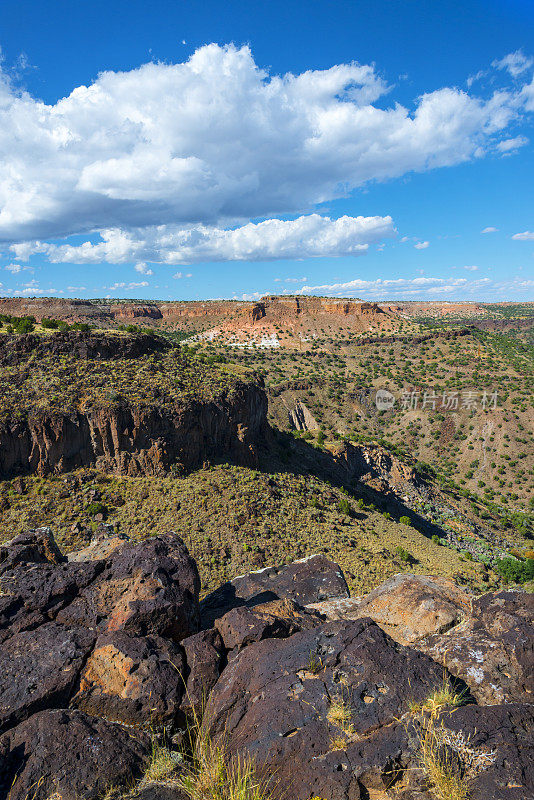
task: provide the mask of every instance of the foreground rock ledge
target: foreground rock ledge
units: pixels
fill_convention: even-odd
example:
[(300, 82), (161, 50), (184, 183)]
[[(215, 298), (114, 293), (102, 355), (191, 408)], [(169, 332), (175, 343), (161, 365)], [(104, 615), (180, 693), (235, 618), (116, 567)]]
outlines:
[[(133, 788), (149, 762), (151, 735), (164, 729), (178, 743), (188, 720), (207, 703), (206, 728), (233, 753), (248, 753), (271, 778), (275, 800), (439, 800), (421, 766), (416, 737), (428, 718), (421, 709), (430, 695), (445, 685), (465, 692), (466, 706), (434, 717), (444, 747), (468, 782), (471, 800), (526, 800), (534, 796), (533, 756), (533, 596), (522, 592), (496, 592), (478, 597), (444, 579), (409, 575), (394, 576), (364, 598), (351, 598), (339, 566), (321, 555), (241, 576), (221, 586), (199, 604), (199, 573), (181, 538), (174, 533), (137, 543), (117, 539), (111, 548), (94, 547), (88, 560), (67, 562), (47, 528), (20, 535), (0, 548), (0, 780), (0, 800), (59, 800), (97, 800), (113, 785)], [(135, 797), (144, 800), (187, 800), (173, 788), (144, 782)], [(470, 769), (470, 752), (484, 765), (476, 774)]]

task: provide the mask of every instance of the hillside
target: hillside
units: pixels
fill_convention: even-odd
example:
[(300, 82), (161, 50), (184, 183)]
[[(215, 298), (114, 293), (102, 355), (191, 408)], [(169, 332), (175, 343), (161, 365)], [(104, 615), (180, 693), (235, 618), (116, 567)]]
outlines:
[[(499, 558), (514, 552), (520, 559), (531, 551), (533, 470), (532, 461), (531, 348), (513, 337), (464, 327), (354, 339), (343, 331), (316, 339), (310, 352), (287, 348), (246, 350), (212, 341), (185, 346), (170, 332), (162, 336), (124, 331), (58, 332), (38, 326), (35, 333), (0, 336), (1, 426), (0, 536), (5, 539), (27, 528), (53, 523), (61, 544), (69, 549), (87, 544), (98, 524), (104, 521), (132, 538), (178, 528), (196, 555), (206, 586), (247, 569), (324, 550), (345, 567), (354, 592), (360, 593), (402, 568), (453, 576), (478, 588), (500, 580)], [(443, 392), (493, 391), (495, 385), (507, 388), (494, 407), (481, 408), (479, 396), (474, 406), (443, 409)], [(402, 392), (422, 396), (433, 388), (435, 407), (403, 407)], [(396, 397), (394, 407), (381, 411), (376, 404), (376, 390), (387, 389)]]

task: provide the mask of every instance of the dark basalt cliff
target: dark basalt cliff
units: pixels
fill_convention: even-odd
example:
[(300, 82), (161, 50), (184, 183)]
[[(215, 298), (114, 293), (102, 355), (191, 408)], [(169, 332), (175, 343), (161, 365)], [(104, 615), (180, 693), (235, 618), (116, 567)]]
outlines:
[(132, 476), (140, 474), (160, 475), (175, 464), (189, 470), (207, 460), (227, 458), (243, 466), (254, 466), (257, 462), (257, 443), (262, 438), (266, 425), (266, 397), (260, 385), (244, 384), (240, 390), (232, 392), (231, 399), (223, 396), (212, 402), (189, 402), (174, 410), (117, 405), (96, 411), (46, 414), (39, 412), (20, 422), (11, 422), (0, 426), (0, 477), (5, 478), (18, 474), (35, 473), (42, 475), (67, 471), (80, 467), (94, 465), (99, 469)]
[[(24, 414), (10, 413), (0, 422), (0, 479), (30, 473), (44, 475), (90, 466), (124, 475), (155, 475), (163, 473), (174, 465), (187, 471), (209, 460), (229, 460), (244, 466), (255, 466), (257, 462), (257, 447), (267, 431), (267, 403), (262, 380), (252, 377), (234, 378), (207, 397), (174, 395), (160, 402), (118, 395), (116, 400), (94, 404), (65, 402), (62, 408), (29, 408)], [(0, 364), (21, 364), (26, 354), (32, 353), (32, 360), (18, 377), (25, 380), (34, 374), (41, 356), (56, 359), (66, 352), (75, 357), (74, 366), (91, 361), (123, 359), (135, 365), (139, 356), (170, 350), (168, 344), (158, 337), (138, 336), (133, 339), (101, 336), (57, 334), (44, 343), (37, 337), (30, 336), (0, 343)], [(171, 362), (179, 375), (181, 361)]]

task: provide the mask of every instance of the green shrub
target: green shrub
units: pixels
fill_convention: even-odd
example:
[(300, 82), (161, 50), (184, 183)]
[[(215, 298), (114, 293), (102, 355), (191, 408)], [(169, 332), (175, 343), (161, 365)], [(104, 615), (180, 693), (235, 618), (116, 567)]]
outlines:
[(401, 523), (405, 525), (410, 525), (412, 524), (411, 519), (410, 517), (406, 515), (402, 515), (399, 520), (400, 522)]
[(86, 510), (87, 514), (91, 516), (95, 516), (100, 513), (104, 515), (107, 511), (107, 507), (102, 503), (98, 501), (93, 501), (87, 505)]
[(353, 512), (352, 508), (347, 498), (341, 498), (337, 504), (337, 508), (339, 512), (348, 516), (352, 516)]
[(507, 556), (496, 560), (495, 565), (495, 569), (503, 578), (506, 583), (510, 582), (515, 583), (523, 584), (534, 579), (534, 558), (529, 558), (524, 560), (520, 560), (511, 556)]
[(48, 329), (58, 329), (60, 324), (59, 321), (51, 318), (43, 318), (40, 323), (43, 328)]
[(412, 554), (404, 548), (402, 546), (398, 546), (395, 550), (395, 554), (405, 563), (411, 563), (416, 562)]

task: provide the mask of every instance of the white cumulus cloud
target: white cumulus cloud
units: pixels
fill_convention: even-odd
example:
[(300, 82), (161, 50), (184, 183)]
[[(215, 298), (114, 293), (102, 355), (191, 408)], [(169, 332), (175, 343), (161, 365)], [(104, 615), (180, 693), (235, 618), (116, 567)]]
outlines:
[(428, 248), (430, 244), (429, 241), (422, 241), (424, 242), (419, 242), (414, 245), (415, 249), (417, 249), (419, 250)]
[(511, 53), (499, 60), (494, 61), (492, 65), (497, 68), (507, 70), (514, 78), (519, 76), (534, 65), (534, 58), (525, 55), (522, 50), (518, 50)]
[(96, 263), (103, 261), (118, 263), (139, 259), (170, 264), (187, 264), (203, 262), (240, 261), (266, 261), (284, 258), (291, 259), (363, 255), (370, 244), (395, 234), (392, 217), (353, 217), (345, 216), (335, 219), (317, 214), (310, 214), (291, 220), (270, 219), (259, 223), (250, 223), (232, 230), (200, 225), (185, 228), (169, 225), (134, 230), (127, 233), (117, 228), (100, 232), (102, 241), (95, 244), (88, 242), (76, 246), (35, 243), (35, 252), (45, 252), (51, 262)]
[(486, 234), (496, 232), (498, 231), (498, 228), (492, 226), (488, 226), (481, 231), (482, 234)]
[(370, 279), (356, 278), (346, 282), (301, 287), (296, 294), (356, 297), (378, 300), (397, 299), (424, 299), (429, 300), (437, 298), (444, 299), (476, 299), (480, 300), (482, 296), (493, 297), (497, 299), (515, 295), (521, 296), (525, 290), (534, 287), (534, 281), (526, 281), (515, 278), (505, 281), (495, 281), (488, 278), (479, 278), (471, 280), (464, 278), (417, 277), (410, 279), (406, 278), (386, 279), (382, 278)]
[[(16, 256), (22, 260), (26, 242), (113, 230), (114, 260), (120, 260), (120, 248), (130, 253), (142, 240), (139, 230), (161, 228), (161, 236), (177, 237), (176, 259), (198, 261), (198, 251), (218, 254), (256, 252), (258, 232), (246, 222), (266, 218), (273, 227), (278, 221), (269, 218), (312, 212), (318, 204), (347, 195), (367, 182), (457, 164), (491, 152), (508, 151), (509, 127), (519, 123), (526, 109), (534, 107), (534, 84), (515, 84), (483, 98), (450, 86), (421, 95), (409, 109), (388, 97), (389, 87), (372, 66), (353, 63), (295, 74), (273, 75), (257, 66), (249, 48), (211, 44), (200, 48), (184, 63), (150, 63), (126, 72), (103, 72), (90, 86), (81, 86), (51, 105), (13, 88), (6, 74), (0, 74), (0, 240), (17, 245)], [(516, 54), (505, 66), (515, 78), (528, 69)], [(266, 258), (288, 257), (261, 243)], [(293, 252), (286, 236), (281, 237), (282, 248)], [(240, 235), (226, 229), (239, 225)]]
[(153, 270), (149, 268), (145, 262), (140, 262), (134, 266), (134, 269), (141, 274), (146, 275), (148, 276), (153, 275)]

